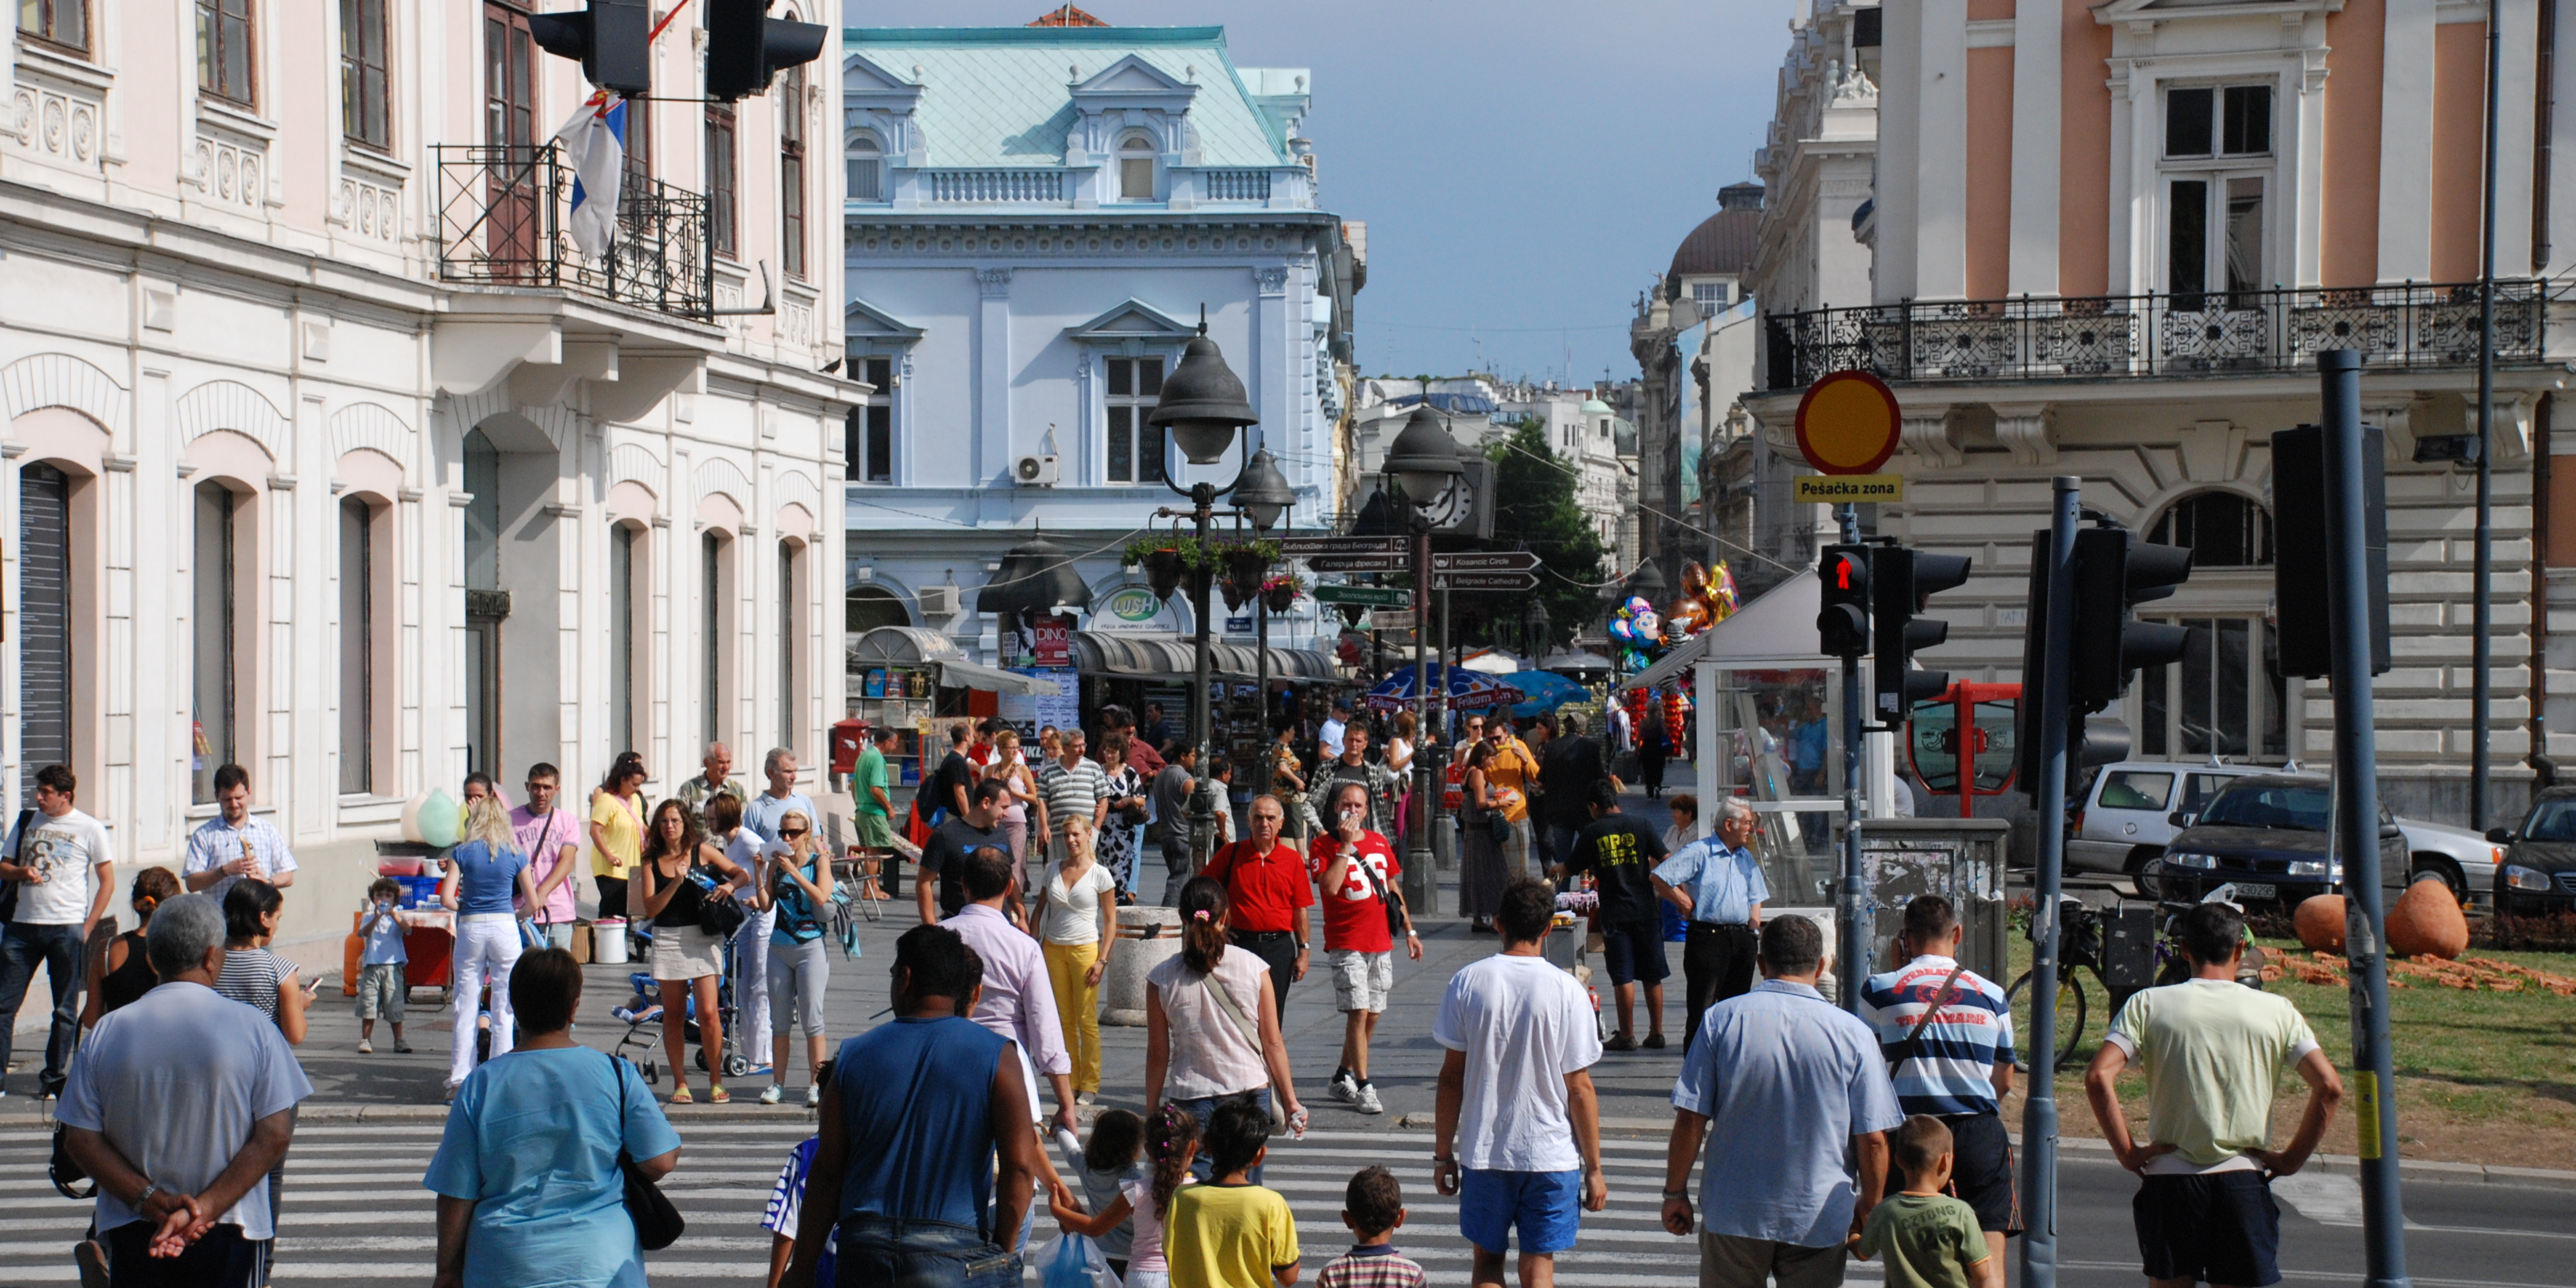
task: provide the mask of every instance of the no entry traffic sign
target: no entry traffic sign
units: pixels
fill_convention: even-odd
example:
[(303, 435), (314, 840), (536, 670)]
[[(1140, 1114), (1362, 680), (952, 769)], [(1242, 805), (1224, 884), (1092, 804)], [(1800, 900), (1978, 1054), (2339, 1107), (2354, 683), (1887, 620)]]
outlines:
[(1902, 418), (1896, 397), (1885, 383), (1865, 371), (1842, 371), (1815, 380), (1800, 402), (1795, 423), (1797, 441), (1806, 460), (1821, 473), (1832, 475), (1870, 474), (1878, 470), (1893, 454), (1900, 440)]

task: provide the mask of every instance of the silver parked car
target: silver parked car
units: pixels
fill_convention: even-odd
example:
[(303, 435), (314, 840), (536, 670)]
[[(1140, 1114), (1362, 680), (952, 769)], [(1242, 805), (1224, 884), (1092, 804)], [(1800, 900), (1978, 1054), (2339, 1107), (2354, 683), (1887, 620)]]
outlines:
[[(2248, 775), (2283, 772), (2277, 768), (2243, 764), (2124, 761), (2104, 767), (2094, 778), (2065, 851), (2069, 869), (2134, 874), (2150, 859), (2161, 855), (2179, 829), (2172, 816), (2197, 816), (2210, 797), (2234, 780)], [(2488, 898), (2504, 848), (2465, 828), (2400, 817), (2395, 820), (2406, 836), (2413, 874), (2439, 876), (2463, 902)]]

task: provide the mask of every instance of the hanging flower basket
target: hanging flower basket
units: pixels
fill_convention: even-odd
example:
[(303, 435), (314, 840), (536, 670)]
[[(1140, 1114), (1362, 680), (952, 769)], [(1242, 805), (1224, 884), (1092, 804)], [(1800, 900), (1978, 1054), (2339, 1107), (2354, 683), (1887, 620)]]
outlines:
[(1204, 602), (1213, 580), (1213, 571), (1205, 567), (1192, 566), (1184, 568), (1180, 576), (1183, 587), (1189, 594), (1190, 602), (1194, 605)]
[(1231, 582), (1241, 587), (1256, 588), (1263, 584), (1272, 558), (1256, 544), (1239, 544), (1225, 548), (1223, 559)]
[(1165, 548), (1147, 552), (1142, 560), (1151, 589), (1158, 599), (1168, 599), (1179, 584), (1183, 571), (1183, 558), (1177, 549)]
[(1265, 588), (1262, 593), (1265, 602), (1270, 612), (1276, 614), (1288, 612), (1298, 596), (1298, 590), (1294, 585), (1284, 584), (1274, 584)]
[(1217, 589), (1230, 612), (1239, 611), (1251, 598), (1244, 590), (1242, 584), (1229, 575), (1217, 581)]

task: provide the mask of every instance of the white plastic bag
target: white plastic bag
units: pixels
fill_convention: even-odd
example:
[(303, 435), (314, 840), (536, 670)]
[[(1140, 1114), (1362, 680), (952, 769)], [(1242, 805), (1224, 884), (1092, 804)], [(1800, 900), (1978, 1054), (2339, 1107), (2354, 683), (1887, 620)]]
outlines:
[(1081, 1234), (1065, 1233), (1031, 1246), (1024, 1263), (1035, 1275), (1040, 1288), (1124, 1288), (1095, 1241)]

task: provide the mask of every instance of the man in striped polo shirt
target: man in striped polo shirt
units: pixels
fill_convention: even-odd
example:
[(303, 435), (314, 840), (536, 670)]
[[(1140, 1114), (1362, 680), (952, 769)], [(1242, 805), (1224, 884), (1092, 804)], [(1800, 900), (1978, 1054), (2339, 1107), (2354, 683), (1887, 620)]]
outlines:
[(1962, 936), (1961, 918), (1949, 900), (1935, 894), (1910, 899), (1904, 910), (1904, 943), (1916, 956), (1898, 969), (1870, 976), (1862, 989), (1860, 1017), (1877, 1031), (1902, 1112), (1935, 1116), (1950, 1128), (1955, 1144), (1952, 1192), (1975, 1210), (1991, 1257), (2001, 1259), (2007, 1235), (2021, 1233), (2010, 1141), (1999, 1115), (1999, 1100), (2010, 1091), (2014, 1066), (2012, 1020), (2005, 990), (1955, 961)]

